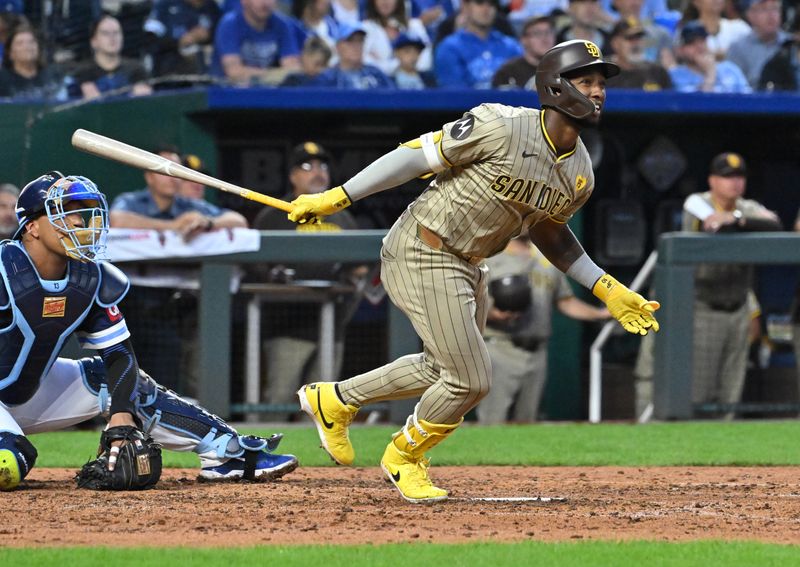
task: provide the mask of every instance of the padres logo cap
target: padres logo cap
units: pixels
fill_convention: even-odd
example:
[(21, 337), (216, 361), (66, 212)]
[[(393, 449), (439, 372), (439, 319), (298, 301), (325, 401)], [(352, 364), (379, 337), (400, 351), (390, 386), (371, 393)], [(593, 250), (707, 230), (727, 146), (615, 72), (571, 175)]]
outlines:
[(745, 162), (741, 155), (731, 152), (724, 152), (713, 158), (710, 167), (710, 174), (726, 177), (739, 176), (746, 176), (747, 172)]
[(324, 148), (315, 142), (307, 141), (296, 146), (293, 150), (290, 157), (290, 166), (295, 167), (305, 162), (316, 159), (326, 163), (330, 161), (330, 156)]

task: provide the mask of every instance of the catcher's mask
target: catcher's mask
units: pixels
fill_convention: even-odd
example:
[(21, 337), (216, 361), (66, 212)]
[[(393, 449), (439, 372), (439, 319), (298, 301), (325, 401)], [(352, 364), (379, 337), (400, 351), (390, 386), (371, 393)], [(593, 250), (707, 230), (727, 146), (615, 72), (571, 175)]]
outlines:
[(578, 121), (588, 117), (595, 111), (595, 103), (573, 86), (567, 76), (574, 77), (597, 69), (607, 78), (619, 75), (620, 69), (616, 64), (605, 61), (599, 48), (593, 42), (582, 40), (572, 40), (558, 44), (545, 53), (537, 67), (536, 76), (536, 86), (541, 106), (553, 108)]
[[(18, 197), (16, 212), (20, 225), (14, 236), (15, 239), (21, 239), (25, 231), (24, 227), (30, 220), (46, 214), (50, 223), (61, 237), (61, 242), (70, 258), (82, 261), (93, 261), (102, 257), (105, 252), (108, 229), (108, 205), (105, 197), (91, 180), (81, 176), (72, 176), (64, 177), (60, 172), (50, 172), (27, 184)], [(75, 223), (69, 218), (78, 215), (82, 218), (82, 223)], [(79, 207), (66, 207), (70, 203), (78, 203)]]

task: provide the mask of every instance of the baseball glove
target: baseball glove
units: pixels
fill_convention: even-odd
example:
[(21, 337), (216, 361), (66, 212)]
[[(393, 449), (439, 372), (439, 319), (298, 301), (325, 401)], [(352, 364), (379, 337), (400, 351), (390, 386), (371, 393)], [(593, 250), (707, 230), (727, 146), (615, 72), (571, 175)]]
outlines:
[[(86, 463), (75, 477), (79, 488), (85, 488), (95, 490), (141, 490), (153, 487), (160, 478), (162, 467), (161, 446), (153, 442), (152, 438), (146, 436), (133, 426), (116, 426), (102, 432), (98, 457)], [(116, 447), (112, 449), (112, 443), (119, 440), (125, 441), (118, 451)], [(110, 458), (113, 462), (116, 453), (115, 470), (108, 470)]]

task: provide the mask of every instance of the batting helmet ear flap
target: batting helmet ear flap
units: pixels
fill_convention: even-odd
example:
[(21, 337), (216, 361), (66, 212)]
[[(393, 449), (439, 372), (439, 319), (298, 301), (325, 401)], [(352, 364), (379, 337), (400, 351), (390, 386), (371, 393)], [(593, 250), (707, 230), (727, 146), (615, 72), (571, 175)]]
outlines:
[(553, 102), (547, 105), (563, 111), (567, 115), (579, 120), (589, 117), (595, 110), (595, 105), (593, 101), (578, 91), (566, 77), (559, 77), (551, 83), (542, 87), (548, 91), (549, 97)]

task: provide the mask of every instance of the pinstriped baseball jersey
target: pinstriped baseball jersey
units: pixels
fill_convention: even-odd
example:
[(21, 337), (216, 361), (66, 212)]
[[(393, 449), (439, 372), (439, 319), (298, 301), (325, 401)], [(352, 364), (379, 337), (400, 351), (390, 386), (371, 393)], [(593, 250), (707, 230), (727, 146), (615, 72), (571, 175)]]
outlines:
[(564, 224), (585, 203), (594, 188), (594, 177), (588, 152), (580, 139), (572, 151), (558, 157), (544, 127), (544, 111), (496, 104), (482, 104), (466, 113), (459, 119), (444, 126), (439, 150), (452, 167), (438, 174), (426, 190), (409, 208), (418, 222), (438, 235), (449, 248), (469, 256), (489, 257), (503, 250), (510, 239), (545, 218)]

